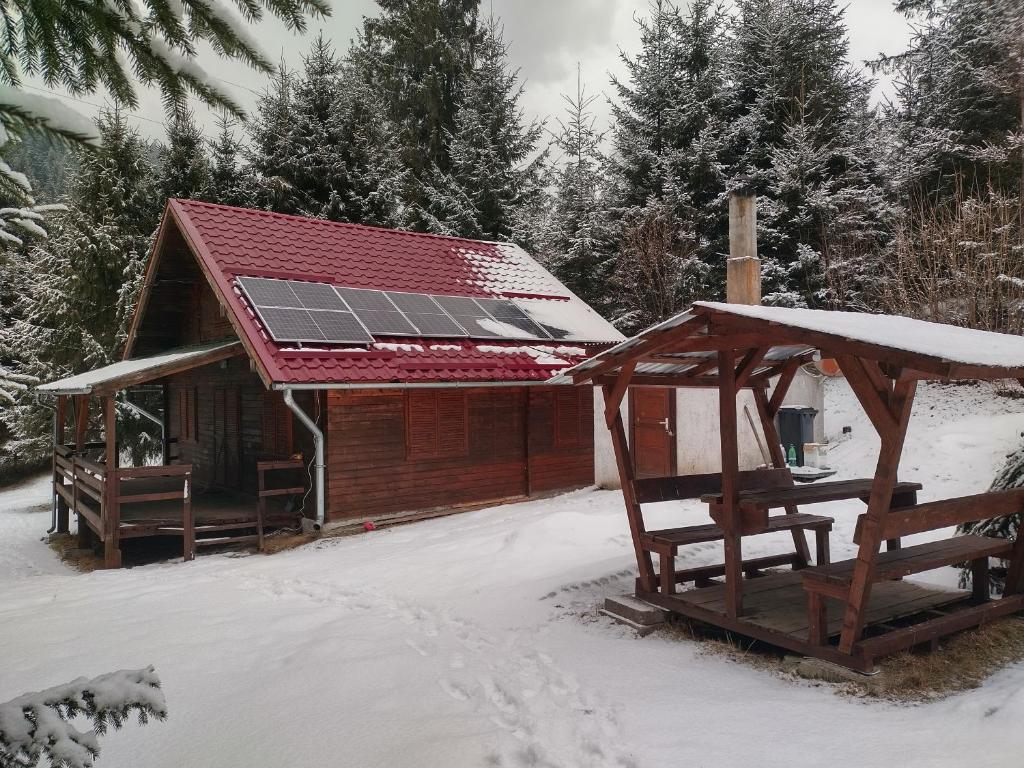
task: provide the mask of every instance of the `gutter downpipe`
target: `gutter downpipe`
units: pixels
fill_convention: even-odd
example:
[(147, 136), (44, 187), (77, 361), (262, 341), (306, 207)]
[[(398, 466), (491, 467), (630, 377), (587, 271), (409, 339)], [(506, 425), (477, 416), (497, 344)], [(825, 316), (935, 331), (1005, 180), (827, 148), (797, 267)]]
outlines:
[[(325, 516), (325, 498), (324, 494), (325, 480), (324, 445), (324, 436), (322, 431), (317, 425), (297, 404), (294, 400), (292, 388), (284, 388), (283, 393), (283, 400), (288, 407), (310, 432), (314, 439), (315, 450), (316, 516), (314, 527), (314, 531), (318, 531), (323, 528)], [(304, 527), (307, 521), (304, 517)]]

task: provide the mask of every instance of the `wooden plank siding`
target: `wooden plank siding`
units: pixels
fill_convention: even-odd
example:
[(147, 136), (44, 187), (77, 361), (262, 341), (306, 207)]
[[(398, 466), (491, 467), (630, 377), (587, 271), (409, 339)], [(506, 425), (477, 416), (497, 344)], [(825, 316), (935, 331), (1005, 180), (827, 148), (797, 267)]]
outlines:
[[(328, 484), (328, 520), (337, 520), (416, 511), (485, 502), (588, 485), (593, 482), (593, 400), (590, 388), (484, 388), (444, 389), (334, 391), (328, 392)], [(559, 414), (562, 418), (562, 430), (557, 429)]]

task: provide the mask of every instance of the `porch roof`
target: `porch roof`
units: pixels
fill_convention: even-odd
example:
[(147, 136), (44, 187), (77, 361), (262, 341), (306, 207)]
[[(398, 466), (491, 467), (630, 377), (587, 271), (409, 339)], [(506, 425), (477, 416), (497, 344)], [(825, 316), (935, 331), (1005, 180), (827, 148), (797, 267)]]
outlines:
[(51, 394), (66, 395), (93, 395), (108, 394), (133, 385), (145, 383), (169, 375), (218, 361), (244, 352), (241, 342), (232, 340), (170, 350), (153, 356), (129, 359), (37, 386), (34, 391)]

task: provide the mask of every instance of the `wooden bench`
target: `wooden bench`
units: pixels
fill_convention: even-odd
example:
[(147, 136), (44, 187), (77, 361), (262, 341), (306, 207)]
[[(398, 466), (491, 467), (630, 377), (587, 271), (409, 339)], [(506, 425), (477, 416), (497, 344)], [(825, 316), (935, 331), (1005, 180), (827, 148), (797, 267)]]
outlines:
[[(711, 565), (680, 571), (675, 571), (674, 562), (680, 546), (725, 539), (725, 532), (718, 524), (707, 524), (644, 532), (640, 534), (640, 545), (644, 550), (658, 555), (660, 560), (660, 591), (665, 594), (673, 594), (677, 583), (693, 581), (699, 586), (724, 573), (724, 565)], [(717, 473), (636, 480), (633, 484), (634, 494), (639, 504), (695, 499), (721, 493), (721, 475)], [(828, 538), (833, 522), (831, 518), (795, 513), (772, 517), (757, 534), (789, 530), (801, 538), (804, 528), (815, 530), (819, 562), (828, 562)], [(788, 488), (794, 484), (788, 468), (740, 471), (738, 480), (741, 491), (751, 491)], [(743, 570), (749, 576), (769, 567), (787, 564), (799, 569), (807, 564), (805, 543), (804, 550), (743, 561)]]
[[(1012, 558), (1005, 594), (1016, 594), (1024, 584), (1024, 570), (1020, 564), (1021, 544), (1013, 541), (974, 535), (965, 535), (876, 554), (870, 574), (870, 582), (886, 581), (945, 566), (971, 562), (973, 603), (984, 604), (989, 600), (989, 558)], [(888, 539), (1017, 512), (1024, 508), (1024, 490), (1017, 490), (983, 494), (898, 508), (889, 511), (881, 521), (880, 539)], [(819, 646), (827, 643), (827, 617), (825, 597), (846, 601), (858, 562), (857, 558), (804, 569), (802, 582), (808, 598), (809, 642)], [(956, 621), (939, 619), (931, 622), (927, 633), (930, 640), (961, 627), (969, 615), (960, 614)], [(874, 641), (874, 646), (894, 650), (900, 637), (908, 641), (923, 636), (921, 632), (905, 632), (884, 644)], [(868, 517), (860, 515), (854, 541), (860, 541)]]

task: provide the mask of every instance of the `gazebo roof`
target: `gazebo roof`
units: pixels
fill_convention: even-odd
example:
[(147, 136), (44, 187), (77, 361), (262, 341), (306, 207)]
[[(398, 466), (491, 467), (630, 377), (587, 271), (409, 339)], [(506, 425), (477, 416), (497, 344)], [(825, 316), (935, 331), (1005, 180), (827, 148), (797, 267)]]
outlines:
[(790, 365), (812, 359), (817, 353), (828, 357), (852, 355), (880, 363), (915, 378), (966, 379), (1024, 378), (1024, 337), (977, 330), (891, 315), (698, 302), (685, 312), (663, 321), (565, 372), (575, 382), (608, 383), (626, 364), (635, 365), (632, 383), (677, 386), (717, 386), (717, 350), (751, 350), (743, 380), (747, 386), (766, 386), (768, 378)]

